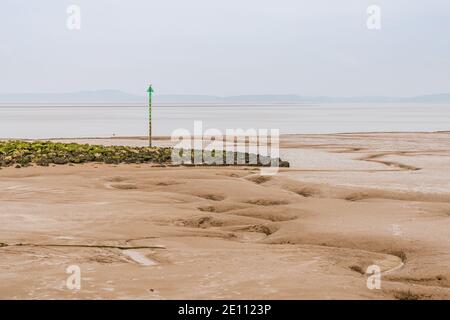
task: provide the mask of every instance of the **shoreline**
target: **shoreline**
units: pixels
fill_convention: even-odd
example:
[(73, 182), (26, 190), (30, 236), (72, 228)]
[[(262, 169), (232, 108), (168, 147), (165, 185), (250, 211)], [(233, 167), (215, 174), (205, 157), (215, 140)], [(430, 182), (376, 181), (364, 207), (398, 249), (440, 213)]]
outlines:
[[(366, 134), (372, 135), (381, 134), (446, 134), (450, 134), (450, 128), (449, 130), (429, 131), (365, 131), (345, 132), (323, 133), (286, 133), (280, 134), (280, 137), (305, 136), (319, 136), (345, 135)], [(36, 138), (10, 138), (0, 137), (0, 141), (13, 140), (38, 141), (42, 141), (46, 140), (50, 141), (59, 140), (122, 140), (144, 140), (148, 141), (148, 136), (90, 136), (86, 137), (58, 137)], [(158, 141), (165, 140), (170, 140), (172, 136), (164, 135), (159, 136), (153, 136), (152, 140)], [(193, 138), (199, 138), (198, 136)]]

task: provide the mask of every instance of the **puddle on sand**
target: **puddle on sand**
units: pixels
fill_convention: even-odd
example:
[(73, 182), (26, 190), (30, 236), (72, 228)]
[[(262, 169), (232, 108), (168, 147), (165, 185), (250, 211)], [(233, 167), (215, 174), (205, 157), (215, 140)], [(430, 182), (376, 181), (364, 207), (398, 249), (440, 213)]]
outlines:
[(61, 240), (74, 240), (74, 237), (68, 236), (57, 236), (55, 237), (54, 238), (54, 239)]
[(151, 266), (159, 264), (155, 261), (148, 258), (141, 253), (137, 251), (131, 250), (123, 250), (122, 253), (127, 256), (129, 257), (136, 262), (142, 265), (147, 266)]

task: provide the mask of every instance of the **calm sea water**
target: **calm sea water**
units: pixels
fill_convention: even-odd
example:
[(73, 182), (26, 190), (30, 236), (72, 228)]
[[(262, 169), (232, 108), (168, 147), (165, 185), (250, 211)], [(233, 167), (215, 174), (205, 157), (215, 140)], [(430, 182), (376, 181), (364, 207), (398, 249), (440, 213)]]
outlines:
[[(441, 131), (450, 130), (450, 104), (433, 104), (429, 105), (413, 104), (320, 104), (316, 105), (264, 105), (178, 106), (155, 106), (153, 110), (153, 125), (154, 135), (170, 135), (176, 128), (185, 128), (192, 131), (194, 120), (203, 120), (203, 129), (216, 128), (224, 131), (228, 128), (280, 129), (280, 133), (322, 133), (355, 132), (412, 131)], [(102, 106), (78, 107), (58, 106), (47, 107), (39, 106), (16, 107), (0, 106), (0, 138), (108, 137), (113, 135), (120, 136), (145, 136), (147, 132), (147, 107), (108, 107)]]

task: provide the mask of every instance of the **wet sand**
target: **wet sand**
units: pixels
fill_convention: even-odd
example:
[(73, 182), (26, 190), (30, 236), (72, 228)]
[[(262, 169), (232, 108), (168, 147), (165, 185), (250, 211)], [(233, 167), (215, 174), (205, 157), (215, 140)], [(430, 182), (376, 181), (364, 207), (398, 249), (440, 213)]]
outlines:
[[(110, 165), (90, 164), (71, 166), (4, 168), (0, 170), (0, 256), (0, 299), (53, 299), (378, 299), (450, 299), (450, 133), (385, 133), (282, 136), (281, 156), (292, 164), (275, 176), (260, 176), (258, 169), (241, 167), (211, 168), (155, 167), (148, 165)], [(368, 290), (365, 271), (372, 264), (381, 268), (381, 289)], [(67, 267), (77, 265), (81, 270), (81, 290), (71, 290), (66, 287)], [(76, 140), (91, 143), (145, 145), (146, 139), (124, 138)], [(168, 140), (158, 139), (156, 144), (167, 145)]]

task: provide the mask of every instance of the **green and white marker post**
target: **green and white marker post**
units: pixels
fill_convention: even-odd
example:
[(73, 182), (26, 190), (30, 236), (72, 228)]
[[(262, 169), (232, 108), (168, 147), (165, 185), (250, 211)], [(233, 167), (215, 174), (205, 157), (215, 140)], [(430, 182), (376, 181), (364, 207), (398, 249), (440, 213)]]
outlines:
[(149, 87), (147, 91), (149, 95), (149, 147), (152, 147), (152, 94), (154, 91), (151, 84)]

